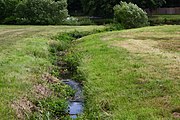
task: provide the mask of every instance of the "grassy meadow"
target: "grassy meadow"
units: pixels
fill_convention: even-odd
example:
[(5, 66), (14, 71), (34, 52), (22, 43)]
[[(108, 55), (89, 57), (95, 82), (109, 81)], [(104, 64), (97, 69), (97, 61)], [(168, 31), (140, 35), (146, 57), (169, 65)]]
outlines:
[[(80, 71), (85, 79), (83, 82), (85, 99), (85, 110), (83, 115), (78, 119), (87, 120), (168, 120), (179, 119), (180, 113), (180, 60), (180, 26), (176, 25), (167, 25), (163, 26), (148, 27), (110, 32), (106, 32), (90, 35), (74, 41), (70, 49), (71, 53), (78, 56), (80, 60), (78, 71)], [(43, 81), (43, 74), (48, 73), (53, 65), (50, 57), (49, 42), (52, 42), (53, 37), (62, 32), (67, 32), (76, 30), (81, 31), (90, 31), (94, 29), (100, 29), (104, 26), (13, 26), (1, 25), (0, 28), (0, 99), (0, 115), (2, 120), (10, 120), (17, 119), (15, 109), (13, 109), (12, 103), (23, 97), (27, 97), (30, 98), (34, 96), (34, 85), (39, 84)]]
[(33, 92), (34, 85), (42, 82), (42, 75), (48, 72), (52, 64), (49, 57), (50, 55), (48, 42), (50, 41), (53, 36), (60, 32), (67, 32), (76, 30), (83, 31), (92, 30), (96, 28), (102, 28), (102, 26), (13, 26), (1, 25), (0, 28), (0, 97), (0, 115), (2, 120), (11, 120), (16, 119), (15, 111), (12, 107), (12, 103), (22, 97), (27, 97), (25, 96), (31, 97)]
[(78, 40), (75, 48), (76, 53), (80, 55), (82, 60), (79, 69), (84, 72), (86, 79), (84, 84), (86, 97), (86, 107), (83, 119), (94, 120), (92, 119), (106, 120), (104, 119), (111, 120), (170, 120), (179, 118), (180, 110), (180, 45), (180, 26), (157, 26), (155, 27), (147, 27), (135, 29), (103, 33), (88, 36)]

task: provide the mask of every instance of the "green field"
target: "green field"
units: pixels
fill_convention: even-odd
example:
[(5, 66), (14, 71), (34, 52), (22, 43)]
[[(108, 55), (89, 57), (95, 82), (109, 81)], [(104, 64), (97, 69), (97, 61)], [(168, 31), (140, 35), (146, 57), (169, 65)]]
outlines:
[[(73, 42), (73, 50), (81, 59), (80, 65), (78, 69), (83, 72), (85, 79), (84, 83), (85, 105), (85, 109), (84, 114), (80, 117), (84, 120), (103, 120), (107, 119), (112, 120), (169, 120), (180, 118), (180, 74), (180, 26), (176, 25), (172, 26), (165, 26), (147, 27), (135, 29), (101, 33), (90, 35)], [(0, 115), (2, 120), (10, 120), (17, 119), (15, 110), (13, 106), (14, 101), (26, 96), (31, 97), (34, 90), (34, 85), (42, 82), (42, 75), (48, 72), (52, 64), (50, 59), (49, 44), (53, 36), (61, 32), (66, 32), (75, 30), (82, 31), (90, 31), (90, 30), (103, 28), (103, 26), (7, 26), (0, 26), (0, 102)]]
[(38, 83), (42, 81), (42, 75), (47, 72), (49, 72), (49, 69), (52, 65), (51, 60), (50, 62), (49, 55), (50, 55), (48, 41), (50, 41), (52, 36), (53, 36), (60, 32), (65, 32), (72, 31), (76, 30), (83, 31), (91, 30), (97, 28), (103, 28), (100, 26), (63, 26), (9, 26), (3, 25), (5, 26), (0, 26), (0, 97), (0, 115), (2, 120), (9, 120), (16, 119), (15, 112), (12, 108), (12, 103), (18, 99), (22, 97), (26, 97), (26, 96), (30, 97), (33, 92), (33, 86)]
[(180, 47), (180, 26), (159, 26), (155, 27), (147, 27), (143, 28), (119, 31), (104, 33), (88, 36), (78, 41), (78, 45), (74, 48), (82, 56), (82, 62), (79, 69), (83, 71), (86, 76), (85, 88), (86, 98), (87, 96), (86, 109), (84, 119), (97, 119), (104, 120), (106, 119), (119, 120), (169, 120), (179, 118), (180, 112)]

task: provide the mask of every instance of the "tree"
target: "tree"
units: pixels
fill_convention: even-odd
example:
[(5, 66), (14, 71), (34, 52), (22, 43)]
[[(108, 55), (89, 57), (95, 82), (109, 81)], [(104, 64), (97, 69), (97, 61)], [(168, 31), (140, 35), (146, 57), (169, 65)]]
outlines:
[(166, 0), (166, 4), (163, 5), (163, 7), (180, 7), (180, 0)]
[(65, 0), (28, 0), (24, 1), (21, 1), (18, 5), (16, 9), (16, 14), (18, 22), (18, 23), (23, 24), (59, 24), (63, 21), (62, 20), (66, 18), (68, 14), (67, 7), (67, 1)]
[(84, 13), (90, 15), (94, 16), (107, 17), (112, 17), (113, 15), (113, 7), (120, 2), (118, 1), (120, 0), (97, 0), (99, 1), (95, 0), (81, 0), (83, 8)]
[(70, 15), (81, 15), (83, 12), (82, 3), (81, 5), (81, 0), (68, 0), (67, 4), (68, 2), (68, 11)]
[(162, 6), (162, 5), (166, 3), (166, 0), (134, 0), (130, 1), (138, 5), (139, 7), (144, 8), (149, 8), (150, 12), (151, 11)]
[(90, 15), (104, 17), (112, 17), (113, 15), (113, 8), (117, 3), (118, 5), (120, 1), (131, 2), (138, 5), (139, 7), (144, 8), (149, 8), (151, 10), (156, 9), (154, 8), (160, 7), (164, 4), (165, 4), (166, 1), (164, 0), (97, 0), (99, 1), (95, 0), (81, 0), (83, 8), (84, 13)]
[(15, 9), (20, 0), (0, 0), (0, 12), (1, 16), (0, 14), (1, 19), (0, 17), (1, 21), (4, 21), (5, 18), (7, 21), (13, 21), (15, 17), (14, 16)]
[(5, 4), (4, 0), (0, 0), (0, 21), (4, 19), (5, 15)]

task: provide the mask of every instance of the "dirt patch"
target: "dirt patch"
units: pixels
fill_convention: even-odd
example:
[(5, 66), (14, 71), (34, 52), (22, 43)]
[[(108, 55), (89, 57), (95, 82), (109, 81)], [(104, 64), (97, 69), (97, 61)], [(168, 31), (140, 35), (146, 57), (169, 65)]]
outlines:
[(19, 29), (13, 30), (9, 29), (11, 30), (5, 30), (0, 32), (0, 36), (1, 35), (8, 33), (10, 33), (22, 31), (25, 29)]
[[(180, 58), (179, 53), (170, 51), (167, 51), (159, 47), (156, 47), (159, 45), (159, 41), (147, 40), (142, 40), (128, 39), (130, 40), (122, 41), (117, 41), (113, 43), (113, 46), (120, 47), (122, 47), (126, 49), (132, 53), (134, 53), (144, 58), (144, 61), (149, 65), (153, 67), (153, 68), (146, 69), (150, 72), (148, 73), (154, 74), (153, 76), (159, 76), (160, 79), (161, 78), (163, 77), (158, 75), (161, 75), (159, 74), (160, 72), (163, 76), (164, 75), (163, 72), (167, 71), (166, 72), (168, 73), (166, 77), (167, 78), (168, 76), (174, 79), (179, 79), (180, 77), (179, 73), (180, 71)], [(157, 72), (157, 67), (162, 69)], [(166, 44), (165, 42), (164, 44)], [(172, 45), (171, 47), (173, 47)], [(144, 67), (143, 69), (145, 69)]]
[(158, 43), (155, 41), (146, 40), (145, 42), (145, 40), (141, 40), (129, 39), (130, 40), (123, 41), (119, 41), (112, 45), (114, 46), (121, 47), (125, 48), (131, 52), (136, 53), (146, 53), (153, 52), (155, 49), (152, 47)]
[[(26, 118), (26, 114), (28, 114), (34, 111), (36, 111), (39, 109), (26, 97), (24, 97), (18, 100), (13, 102), (11, 106), (12, 106), (12, 107), (16, 112), (17, 118), (23, 120)], [(39, 85), (34, 85), (32, 94), (34, 95), (36, 99), (40, 99), (45, 98), (51, 95), (52, 95), (52, 91), (43, 85), (41, 84), (37, 84)], [(56, 83), (60, 81), (56, 78), (47, 73), (48, 74), (44, 74), (43, 76), (43, 80), (45, 80), (49, 83)]]
[(18, 118), (19, 119), (24, 120), (26, 113), (29, 113), (33, 111), (37, 110), (36, 106), (30, 101), (25, 97), (24, 97), (19, 100), (12, 103), (12, 108), (14, 108), (16, 112), (16, 114)]
[(130, 40), (122, 41), (118, 41), (114, 44), (113, 45), (113, 46), (126, 48), (128, 50), (133, 53), (144, 54), (151, 54), (159, 56), (159, 55), (163, 57), (163, 58), (167, 58), (167, 59), (175, 61), (180, 63), (180, 58), (179, 54), (166, 52), (160, 49), (154, 47), (158, 45), (158, 42), (157, 41), (149, 40), (142, 40), (128, 39)]
[(173, 112), (173, 117), (176, 118), (180, 118), (180, 113), (178, 112)]
[(173, 117), (176, 118), (180, 118), (180, 108), (177, 108), (173, 110), (172, 113)]
[(40, 84), (39, 85), (35, 85), (34, 87), (37, 99), (38, 98), (42, 98), (50, 96), (52, 93), (53, 92), (44, 86)]
[(167, 51), (180, 52), (180, 37), (179, 40), (162, 40), (158, 42), (158, 47), (162, 49)]
[(55, 83), (59, 82), (59, 79), (55, 77), (48, 73), (47, 73), (42, 76), (43, 80), (47, 81), (49, 83)]

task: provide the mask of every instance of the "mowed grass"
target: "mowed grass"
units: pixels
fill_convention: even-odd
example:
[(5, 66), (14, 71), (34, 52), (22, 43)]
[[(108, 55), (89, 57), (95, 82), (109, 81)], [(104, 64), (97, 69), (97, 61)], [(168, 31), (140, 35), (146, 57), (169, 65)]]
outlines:
[(82, 31), (86, 31), (104, 27), (100, 26), (8, 26), (4, 25), (0, 27), (0, 102), (0, 112), (1, 120), (10, 120), (17, 119), (15, 113), (14, 109), (12, 109), (12, 102), (17, 100), (22, 97), (27, 97), (25, 96), (31, 97), (33, 90), (33, 86), (38, 83), (41, 83), (43, 74), (49, 71), (52, 66), (49, 50), (48, 41), (55, 35), (60, 32), (66, 32), (75, 30)]
[(86, 100), (86, 107), (83, 119), (94, 120), (92, 119), (106, 120), (104, 119), (123, 120), (167, 120), (178, 119), (180, 114), (180, 26), (157, 26), (155, 27), (147, 27), (143, 28), (119, 31), (91, 35), (77, 41), (77, 46), (75, 46), (75, 52), (81, 56), (81, 62), (79, 69), (84, 72), (86, 79), (84, 85)]

